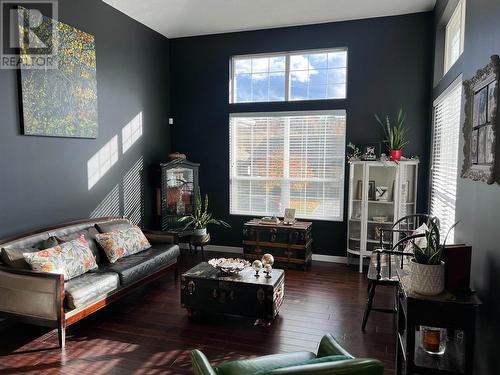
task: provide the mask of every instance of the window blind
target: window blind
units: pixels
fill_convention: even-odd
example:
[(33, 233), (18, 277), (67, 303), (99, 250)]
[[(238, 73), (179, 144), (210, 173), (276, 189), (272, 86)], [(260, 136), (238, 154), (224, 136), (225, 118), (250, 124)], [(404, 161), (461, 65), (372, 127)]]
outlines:
[[(434, 117), (431, 170), (431, 180), (430, 209), (431, 215), (438, 217), (440, 221), (442, 237), (444, 241), (444, 235), (451, 227), (455, 222), (455, 210), (458, 172), (458, 153), (460, 130), (461, 98), (462, 89), (461, 80), (453, 84), (447, 92), (440, 98), (436, 102), (434, 106)], [(453, 243), (454, 239), (454, 233), (450, 232), (448, 239), (448, 243)]]
[(295, 208), (297, 218), (339, 221), (343, 221), (343, 205), (346, 114), (344, 110), (334, 111), (293, 112), (289, 113), (230, 114), (230, 213), (245, 215), (271, 215), (282, 216), (285, 208)]

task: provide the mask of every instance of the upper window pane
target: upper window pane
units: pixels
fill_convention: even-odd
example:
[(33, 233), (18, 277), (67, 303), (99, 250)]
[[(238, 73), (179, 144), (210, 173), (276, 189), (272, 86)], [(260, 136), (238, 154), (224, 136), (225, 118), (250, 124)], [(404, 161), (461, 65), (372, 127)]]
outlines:
[(334, 49), (309, 52), (246, 56), (235, 56), (232, 60), (231, 87), (231, 96), (230, 101), (234, 103), (284, 101), (333, 99), (342, 99), (346, 97), (347, 72), (347, 49)]
[(458, 59), (463, 52), (464, 40), (464, 31), (465, 9), (465, 0), (460, 0), (452, 16), (446, 26), (445, 39), (445, 50), (444, 73), (446, 74)]

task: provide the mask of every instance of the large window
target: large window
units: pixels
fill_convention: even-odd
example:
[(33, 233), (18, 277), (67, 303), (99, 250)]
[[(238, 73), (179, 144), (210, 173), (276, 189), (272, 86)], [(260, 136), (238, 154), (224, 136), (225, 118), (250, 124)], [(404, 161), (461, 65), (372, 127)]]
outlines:
[(234, 56), (231, 61), (230, 86), (230, 103), (310, 100), (331, 99), (341, 99), (346, 98), (347, 64), (347, 49), (330, 49), (301, 52), (269, 54)]
[(244, 215), (281, 215), (285, 208), (295, 208), (297, 218), (342, 221), (343, 217), (346, 114), (344, 110), (338, 111), (321, 111), (259, 114), (251, 113), (230, 115), (230, 213)]
[(445, 45), (444, 68), (444, 73), (447, 73), (448, 71), (458, 59), (462, 53), (464, 48), (464, 37), (465, 15), (466, 9), (465, 0), (460, 0), (449, 21), (446, 26), (445, 37)]
[[(431, 172), (430, 211), (432, 215), (440, 219), (442, 233), (446, 233), (456, 220), (455, 213), (458, 167), (458, 155), (460, 130), (461, 96), (462, 90), (461, 77), (455, 83), (438, 98), (434, 104), (434, 117), (432, 151)], [(451, 232), (447, 243), (453, 243), (454, 238), (454, 234)]]

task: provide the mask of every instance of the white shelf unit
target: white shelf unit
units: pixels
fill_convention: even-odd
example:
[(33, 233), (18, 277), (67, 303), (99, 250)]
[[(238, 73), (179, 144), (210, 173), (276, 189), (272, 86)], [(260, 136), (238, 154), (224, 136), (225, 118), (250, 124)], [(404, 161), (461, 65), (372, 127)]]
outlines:
[[(416, 212), (418, 177), (418, 160), (405, 160), (400, 162), (386, 161), (350, 161), (349, 174), (348, 234), (347, 239), (347, 253), (348, 261), (354, 256), (359, 257), (359, 272), (363, 272), (363, 258), (370, 257), (373, 251), (379, 244), (379, 240), (376, 235), (378, 227), (390, 228), (393, 223), (402, 217)], [(374, 200), (373, 193), (370, 197), (370, 181), (374, 182), (375, 188), (381, 186), (388, 187), (387, 200)], [(384, 216), (388, 218), (383, 222), (373, 220), (373, 216)]]

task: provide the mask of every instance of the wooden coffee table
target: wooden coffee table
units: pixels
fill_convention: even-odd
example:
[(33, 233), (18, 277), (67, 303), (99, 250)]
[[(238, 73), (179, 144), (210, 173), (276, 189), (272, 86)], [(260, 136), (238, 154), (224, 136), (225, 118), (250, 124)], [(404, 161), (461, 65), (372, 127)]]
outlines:
[(206, 262), (202, 262), (182, 275), (181, 280), (181, 305), (188, 310), (189, 315), (199, 312), (220, 313), (255, 318), (257, 324), (269, 325), (278, 314), (284, 298), (284, 287), (285, 275), (282, 269), (272, 269), (271, 278), (266, 278), (262, 271), (259, 277), (254, 277), (255, 271), (250, 267), (235, 275), (224, 275)]

